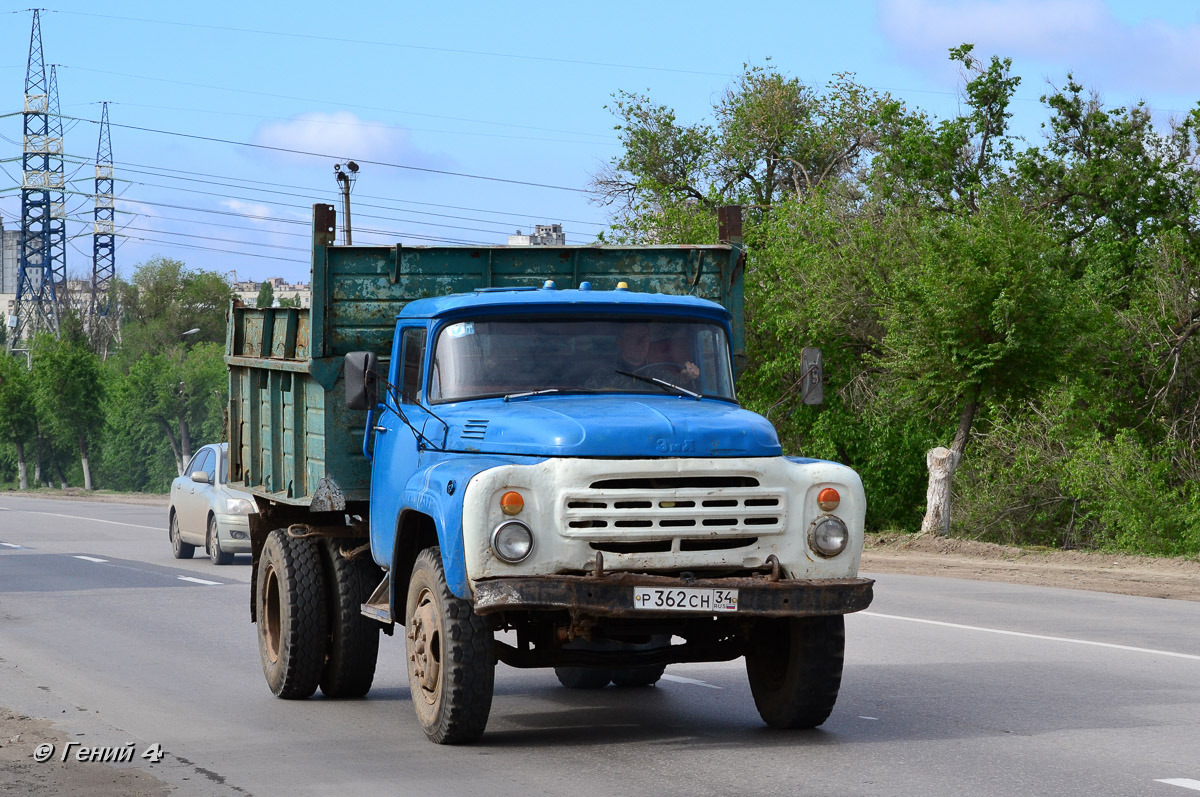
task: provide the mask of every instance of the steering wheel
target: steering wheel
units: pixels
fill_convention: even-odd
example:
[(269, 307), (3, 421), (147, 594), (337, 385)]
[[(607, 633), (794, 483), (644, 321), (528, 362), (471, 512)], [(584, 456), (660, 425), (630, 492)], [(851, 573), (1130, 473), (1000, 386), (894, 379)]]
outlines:
[(647, 363), (631, 371), (632, 373), (640, 375), (645, 370), (656, 367), (668, 367), (677, 372), (682, 373), (684, 369), (684, 365), (676, 362), (660, 361), (662, 362)]

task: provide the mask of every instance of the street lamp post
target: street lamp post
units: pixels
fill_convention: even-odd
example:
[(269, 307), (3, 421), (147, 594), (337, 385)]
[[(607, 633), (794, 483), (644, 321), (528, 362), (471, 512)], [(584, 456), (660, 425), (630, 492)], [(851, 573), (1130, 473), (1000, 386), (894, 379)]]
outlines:
[(358, 164), (351, 160), (344, 165), (338, 164), (334, 165), (335, 178), (341, 188), (343, 199), (343, 229), (344, 243), (352, 246), (352, 234), (350, 204), (350, 195), (352, 186), (356, 179), (359, 168)]

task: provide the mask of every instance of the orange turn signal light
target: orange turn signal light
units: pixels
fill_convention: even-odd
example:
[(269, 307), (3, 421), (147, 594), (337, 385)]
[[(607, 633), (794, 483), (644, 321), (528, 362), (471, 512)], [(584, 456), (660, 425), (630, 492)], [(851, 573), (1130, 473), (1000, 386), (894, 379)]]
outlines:
[(501, 509), (504, 514), (512, 516), (521, 512), (524, 507), (524, 499), (518, 492), (512, 491), (508, 491), (501, 496), (500, 503)]
[(832, 511), (837, 508), (840, 502), (840, 496), (836, 489), (826, 487), (818, 493), (817, 502), (820, 509), (827, 512)]

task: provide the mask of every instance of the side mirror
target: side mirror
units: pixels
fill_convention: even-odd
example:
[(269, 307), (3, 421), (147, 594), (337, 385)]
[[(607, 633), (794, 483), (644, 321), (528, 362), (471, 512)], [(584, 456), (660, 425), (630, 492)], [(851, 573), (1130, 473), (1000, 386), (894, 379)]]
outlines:
[(195, 471), (191, 473), (190, 477), (193, 482), (201, 484), (210, 484), (211, 482), (207, 472), (203, 471)]
[(354, 410), (366, 410), (374, 408), (378, 402), (377, 365), (377, 356), (371, 352), (349, 352), (344, 357), (344, 382), (346, 408)]
[(819, 348), (807, 347), (802, 350), (802, 378), (801, 387), (802, 403), (810, 405), (823, 404), (823, 355)]

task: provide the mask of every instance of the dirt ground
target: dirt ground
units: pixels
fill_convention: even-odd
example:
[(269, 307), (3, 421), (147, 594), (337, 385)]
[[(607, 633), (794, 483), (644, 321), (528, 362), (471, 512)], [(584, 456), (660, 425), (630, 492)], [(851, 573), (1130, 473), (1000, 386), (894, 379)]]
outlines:
[[(67, 761), (62, 760), (63, 748), (71, 739), (49, 722), (18, 714), (0, 707), (0, 793), (16, 795), (66, 797), (95, 797), (99, 795), (120, 795), (124, 797), (167, 797), (172, 789), (164, 782), (139, 768), (137, 764), (111, 764), (77, 761), (78, 747), (70, 748)], [(53, 744), (53, 753), (49, 760), (39, 764), (34, 758), (34, 751), (42, 744)]]
[(1200, 601), (1200, 559), (1153, 558), (1123, 554), (1054, 550), (1032, 550), (962, 539), (895, 534), (891, 535), (868, 535), (860, 569), (867, 572), (935, 576), (1086, 590), (1159, 598)]

